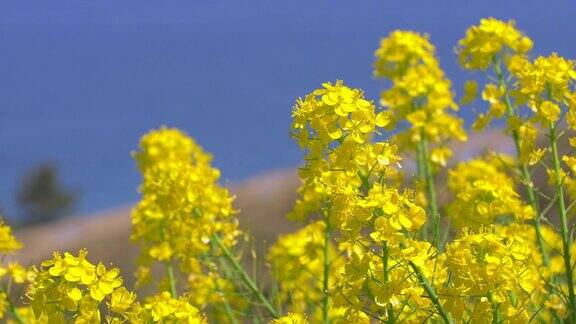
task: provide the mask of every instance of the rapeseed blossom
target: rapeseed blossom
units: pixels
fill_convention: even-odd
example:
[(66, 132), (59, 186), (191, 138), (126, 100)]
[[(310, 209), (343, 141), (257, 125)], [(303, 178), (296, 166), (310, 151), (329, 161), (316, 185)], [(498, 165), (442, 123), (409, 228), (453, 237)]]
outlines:
[[(140, 150), (133, 154), (143, 174), (143, 182), (140, 190), (143, 197), (132, 213), (133, 232), (132, 239), (141, 242), (146, 257), (163, 262), (180, 261), (184, 268), (191, 266), (188, 261), (209, 250), (209, 242), (212, 235), (220, 233), (227, 245), (233, 244), (237, 231), (237, 222), (234, 217), (235, 211), (232, 207), (233, 198), (226, 189), (219, 186), (217, 182), (220, 176), (219, 171), (210, 166), (211, 156), (206, 153), (187, 135), (175, 129), (161, 128), (144, 136), (140, 144)], [(180, 238), (187, 237), (186, 241)]]
[[(115, 291), (121, 289), (123, 281), (117, 268), (108, 269), (101, 263), (94, 265), (87, 258), (86, 250), (80, 250), (78, 256), (68, 253), (62, 255), (55, 252), (53, 258), (42, 262), (39, 268), (34, 268), (33, 282), (27, 293), (31, 301), (30, 303), (36, 318), (46, 317), (49, 322), (63, 322), (70, 318), (75, 318), (76, 322), (98, 323), (103, 320), (99, 307), (105, 300), (109, 301)], [(125, 312), (127, 308), (110, 307), (109, 312), (120, 311), (115, 315), (123, 319), (127, 316)], [(116, 304), (115, 297), (109, 306)]]
[[(434, 47), (429, 40), (429, 36), (410, 31), (394, 31), (386, 38), (382, 39), (379, 49), (375, 53), (374, 76), (387, 79), (391, 82), (391, 87), (382, 92), (380, 103), (391, 116), (391, 125), (399, 127), (407, 123), (408, 127), (401, 132), (399, 138), (403, 150), (427, 142), (435, 143), (442, 145), (449, 139), (467, 140), (467, 136), (463, 128), (463, 121), (448, 111), (457, 111), (459, 106), (454, 102), (451, 82), (445, 76), (439, 64)], [(447, 147), (442, 147), (445, 156), (449, 156), (450, 152)], [(443, 159), (437, 159), (433, 162), (439, 162), (444, 165)]]
[(485, 18), (480, 20), (480, 24), (469, 28), (466, 32), (466, 36), (459, 41), (457, 49), (458, 58), (463, 67), (467, 69), (471, 69), (486, 70), (492, 63), (496, 55), (502, 55), (504, 60), (508, 60), (512, 55), (523, 55), (530, 51), (533, 46), (532, 40), (516, 29), (514, 20), (506, 22), (491, 18)]
[[(576, 264), (573, 210), (576, 196), (576, 156), (558, 147), (563, 141), (576, 148), (576, 124), (575, 63), (556, 54), (530, 59), (531, 40), (510, 22), (487, 18), (468, 29), (456, 49), (461, 67), (487, 74), (487, 83), (478, 78), (465, 82), (460, 105), (485, 105), (472, 127), (480, 131), (497, 118), (506, 121), (504, 132), (511, 136), (517, 152), (511, 157), (495, 151), (452, 164), (452, 142), (467, 140), (452, 84), (440, 67), (430, 35), (396, 30), (383, 39), (375, 53), (374, 76), (387, 80), (379, 105), (369, 100), (362, 90), (347, 86), (343, 81), (327, 82), (295, 102), (290, 133), (304, 152), (297, 199), (288, 217), (302, 224), (297, 232), (283, 234), (268, 248), (264, 268), (257, 248), (245, 248), (252, 242), (240, 231), (231, 193), (219, 184), (220, 172), (211, 165), (212, 156), (180, 129), (162, 127), (145, 134), (133, 156), (142, 175), (141, 200), (132, 211), (132, 238), (142, 250), (136, 274), (136, 287), (154, 283), (155, 292), (148, 295), (129, 290), (117, 268), (90, 261), (84, 249), (75, 254), (54, 252), (53, 257), (29, 269), (7, 258), (21, 247), (9, 227), (0, 221), (0, 318), (9, 323), (242, 323), (421, 323), (425, 322), (464, 323), (576, 323), (576, 297), (573, 270)], [(25, 299), (14, 299), (12, 286), (24, 285)], [(547, 185), (532, 180), (533, 171), (549, 176)]]
[(509, 177), (497, 162), (481, 159), (477, 159), (466, 162), (460, 163), (453, 169), (448, 171), (447, 184), (455, 199), (448, 204), (447, 209), (454, 226), (477, 228), (503, 221), (521, 222), (533, 219), (535, 212), (531, 206), (524, 204), (514, 186), (513, 178)]

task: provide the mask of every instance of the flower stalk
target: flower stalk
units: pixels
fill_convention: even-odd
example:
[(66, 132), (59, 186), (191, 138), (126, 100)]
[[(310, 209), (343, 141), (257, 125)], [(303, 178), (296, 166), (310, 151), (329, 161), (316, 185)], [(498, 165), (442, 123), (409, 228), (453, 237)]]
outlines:
[(166, 265), (166, 269), (168, 281), (169, 282), (170, 292), (173, 298), (177, 298), (179, 296), (177, 295), (176, 280), (174, 275), (174, 271), (172, 263), (167, 263)]
[(329, 257), (331, 234), (331, 225), (329, 215), (325, 215), (324, 245), (323, 258), (323, 289), (322, 310), (323, 322), (326, 324), (330, 323), (329, 314), (329, 308), (330, 298), (329, 293), (330, 261)]
[(258, 299), (273, 318), (279, 318), (279, 313), (270, 302), (269, 302), (260, 289), (250, 276), (240, 264), (236, 258), (232, 254), (228, 248), (224, 245), (218, 235), (216, 234), (212, 236), (217, 245), (221, 250), (224, 256), (232, 266), (235, 271), (240, 275), (240, 278), (248, 288), (256, 297)]
[(427, 136), (424, 129), (422, 129), (420, 141), (418, 143), (418, 150), (420, 158), (417, 162), (419, 163), (418, 169), (421, 170), (425, 182), (429, 214), (432, 218), (434, 227), (433, 244), (438, 251), (441, 251), (440, 231), (441, 233), (440, 224), (440, 215), (439, 211), (434, 179), (431, 166), (428, 145)]
[(576, 298), (574, 290), (573, 271), (571, 260), (571, 236), (568, 229), (567, 214), (563, 189), (563, 183), (557, 143), (558, 138), (556, 130), (556, 127), (553, 122), (549, 122), (549, 134), (551, 146), (551, 151), (553, 163), (553, 168), (555, 189), (557, 198), (556, 201), (560, 219), (563, 253), (562, 252), (566, 274), (566, 282), (568, 290), (568, 305), (570, 309), (571, 322), (576, 323)]
[[(541, 227), (541, 218), (542, 216), (539, 211), (539, 206), (530, 173), (527, 165), (520, 160), (521, 150), (520, 135), (517, 129), (512, 129), (512, 137), (515, 145), (518, 168), (520, 175), (521, 181), (525, 188), (528, 197), (528, 201), (534, 210), (535, 214), (533, 223), (536, 233), (536, 238), (538, 247), (541, 254), (544, 265), (547, 266), (550, 262), (550, 258), (545, 248)], [(498, 80), (498, 84), (503, 93), (506, 112), (508, 118), (516, 117), (514, 109), (511, 103), (509, 89), (502, 70), (500, 60), (495, 58), (493, 64), (496, 75)]]

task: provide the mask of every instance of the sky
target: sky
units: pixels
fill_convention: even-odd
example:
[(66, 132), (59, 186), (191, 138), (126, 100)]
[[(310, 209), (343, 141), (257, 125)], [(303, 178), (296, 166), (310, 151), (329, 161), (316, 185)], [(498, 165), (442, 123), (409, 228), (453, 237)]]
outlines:
[[(372, 77), (373, 54), (381, 38), (397, 28), (429, 33), (436, 46), (442, 66), (456, 86), (475, 75), (459, 69), (453, 49), (467, 27), (486, 17), (516, 20), (518, 27), (535, 41), (534, 54), (548, 54), (554, 51), (569, 58), (576, 57), (575, 34), (576, 1), (412, 1), (339, 1), (306, 1), (238, 0), (234, 1), (62, 0), (0, 0), (0, 208), (10, 216), (16, 217), (15, 194), (20, 179), (30, 168), (46, 162), (57, 163), (64, 184), (79, 192), (81, 199), (75, 212), (83, 214), (136, 202), (139, 177), (130, 155), (142, 134), (161, 125), (178, 127), (186, 131), (215, 156), (214, 164), (221, 169), (223, 182), (238, 181), (269, 170), (298, 167), (303, 155), (288, 135), (291, 110), (295, 100), (327, 81), (342, 79), (351, 86), (364, 89), (367, 97), (376, 100), (384, 84)], [(469, 120), (473, 112), (463, 110), (463, 116)]]

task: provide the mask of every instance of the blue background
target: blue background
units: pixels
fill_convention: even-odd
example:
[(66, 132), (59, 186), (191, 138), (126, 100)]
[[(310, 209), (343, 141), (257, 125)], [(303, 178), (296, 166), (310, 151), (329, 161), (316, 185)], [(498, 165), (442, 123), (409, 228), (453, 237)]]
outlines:
[[(84, 213), (136, 201), (139, 178), (129, 154), (143, 133), (162, 124), (184, 128), (207, 150), (214, 153), (216, 166), (221, 168), (224, 180), (237, 180), (271, 169), (295, 167), (301, 162), (301, 154), (288, 135), (291, 108), (296, 98), (305, 94), (325, 81), (341, 78), (350, 85), (365, 89), (368, 98), (377, 99), (383, 84), (372, 78), (373, 53), (382, 37), (395, 29), (408, 29), (429, 33), (438, 50), (442, 65), (457, 86), (471, 76), (458, 68), (453, 49), (467, 27), (488, 16), (514, 20), (535, 42), (534, 54), (558, 53), (573, 59), (576, 49), (574, 44), (576, 3), (572, 1), (343, 1), (211, 0), (207, 1), (83, 0), (0, 0), (0, 207), (15, 216), (14, 192), (19, 179), (25, 170), (44, 161), (57, 162), (65, 183), (80, 192), (82, 199), (76, 211)], [(473, 114), (469, 109), (462, 112), (467, 119)]]

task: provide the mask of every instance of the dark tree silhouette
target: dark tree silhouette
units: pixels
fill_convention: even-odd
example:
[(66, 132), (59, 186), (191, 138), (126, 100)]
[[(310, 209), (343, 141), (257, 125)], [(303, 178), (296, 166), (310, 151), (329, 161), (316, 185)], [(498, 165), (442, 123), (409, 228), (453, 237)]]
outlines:
[(52, 163), (45, 163), (30, 170), (23, 176), (18, 193), (18, 202), (24, 214), (20, 221), (21, 226), (49, 221), (67, 216), (71, 213), (75, 204), (77, 196), (73, 191), (65, 188), (60, 182), (58, 175), (58, 168)]

